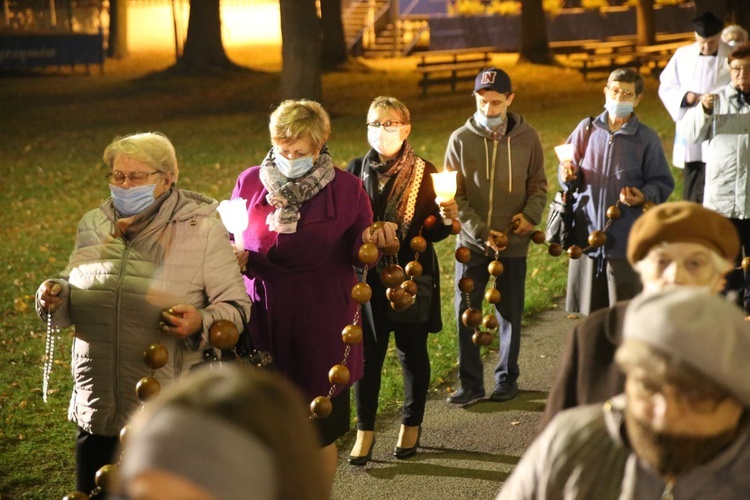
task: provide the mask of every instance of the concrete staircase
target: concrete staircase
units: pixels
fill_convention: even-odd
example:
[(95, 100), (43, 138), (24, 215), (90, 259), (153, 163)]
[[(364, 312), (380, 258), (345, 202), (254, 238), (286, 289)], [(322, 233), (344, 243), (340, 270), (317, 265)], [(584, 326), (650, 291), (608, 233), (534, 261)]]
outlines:
[(396, 54), (400, 55), (406, 51), (411, 52), (414, 38), (414, 26), (421, 27), (421, 22), (417, 21), (401, 22), (401, 36), (397, 36), (391, 17), (389, 0), (351, 0), (343, 9), (343, 21), (346, 40), (351, 54), (366, 57), (390, 57)]

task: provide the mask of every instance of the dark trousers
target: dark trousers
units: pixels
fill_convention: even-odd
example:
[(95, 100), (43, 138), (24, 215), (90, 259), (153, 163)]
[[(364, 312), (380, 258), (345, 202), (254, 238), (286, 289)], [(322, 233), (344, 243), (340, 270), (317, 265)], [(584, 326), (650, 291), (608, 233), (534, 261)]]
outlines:
[[(498, 276), (496, 288), (501, 292), (501, 299), (495, 308), (495, 315), (499, 322), (499, 359), (494, 371), (494, 382), (496, 386), (501, 382), (516, 382), (520, 373), (518, 364), (521, 336), (521, 322), (525, 297), (525, 282), (527, 266), (526, 257), (510, 258), (500, 257), (500, 261), (504, 267), (504, 273)], [(468, 306), (457, 286), (465, 268), (466, 276), (474, 280), (474, 289), (469, 295), (472, 308), (480, 308), (484, 313), (487, 304), (484, 300), (485, 289), (490, 277), (487, 266), (495, 258), (471, 251), (471, 260), (466, 264), (456, 263), (455, 278), (456, 287), (454, 305), (458, 326), (459, 346), (459, 376), (462, 387), (484, 393), (483, 366), (479, 347), (472, 342), (474, 330), (464, 325), (461, 318)]]
[(705, 163), (700, 161), (696, 162), (686, 162), (684, 166), (683, 177), (684, 175), (683, 194), (683, 200), (693, 201), (702, 205), (704, 196), (705, 174)]
[[(119, 445), (119, 438), (116, 436), (103, 436), (91, 434), (87, 432), (79, 427), (77, 432), (75, 449), (76, 461), (76, 489), (81, 492), (88, 494), (96, 488), (95, 479), (96, 473), (102, 466), (115, 463), (117, 450)], [(95, 498), (105, 498), (105, 495), (100, 494)]]
[[(423, 325), (394, 325), (394, 335), (398, 358), (402, 370), (404, 386), (404, 400), (401, 420), (402, 424), (409, 426), (417, 426), (422, 424), (424, 415), (431, 370), (427, 346), (428, 331)], [(358, 419), (357, 429), (369, 431), (374, 430), (381, 382), (382, 368), (387, 352), (390, 335), (389, 329), (382, 315), (376, 314), (372, 317), (375, 327), (374, 332), (368, 321), (363, 321), (364, 372), (362, 379), (355, 384), (355, 394)]]
[(745, 315), (750, 315), (750, 274), (741, 268), (737, 269), (740, 265), (744, 256), (750, 256), (750, 219), (739, 219), (729, 218), (737, 230), (741, 244), (739, 255), (735, 258), (735, 268), (727, 277), (727, 282), (724, 291), (736, 295), (738, 305), (743, 308)]

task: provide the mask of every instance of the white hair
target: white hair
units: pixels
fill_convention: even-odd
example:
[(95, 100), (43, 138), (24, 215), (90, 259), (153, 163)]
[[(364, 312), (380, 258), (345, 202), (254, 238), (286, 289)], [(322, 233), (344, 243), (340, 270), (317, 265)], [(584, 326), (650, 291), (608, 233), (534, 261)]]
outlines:
[(163, 134), (159, 132), (149, 132), (145, 133), (138, 133), (127, 136), (115, 138), (106, 148), (103, 155), (104, 161), (111, 169), (117, 156), (122, 154), (151, 166), (158, 171), (164, 173), (170, 173), (174, 176), (172, 183), (176, 183), (179, 175), (175, 149), (169, 139)]

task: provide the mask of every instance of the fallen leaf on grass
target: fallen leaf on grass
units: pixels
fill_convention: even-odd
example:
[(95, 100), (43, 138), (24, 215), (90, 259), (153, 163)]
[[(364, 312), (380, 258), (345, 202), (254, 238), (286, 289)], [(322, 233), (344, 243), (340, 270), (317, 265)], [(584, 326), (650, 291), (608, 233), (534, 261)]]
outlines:
[(28, 306), (25, 301), (23, 297), (16, 297), (18, 298), (14, 298), (14, 310), (22, 313), (28, 310)]
[(513, 421), (512, 420), (511, 425), (515, 426), (520, 424), (520, 421)]

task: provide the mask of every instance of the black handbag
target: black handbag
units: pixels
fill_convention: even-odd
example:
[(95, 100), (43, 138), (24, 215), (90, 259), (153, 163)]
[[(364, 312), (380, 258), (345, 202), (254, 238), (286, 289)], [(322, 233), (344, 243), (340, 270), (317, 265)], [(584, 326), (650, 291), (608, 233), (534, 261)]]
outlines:
[(573, 207), (574, 197), (572, 191), (558, 191), (555, 196), (549, 207), (548, 217), (545, 234), (548, 242), (561, 244), (564, 249), (566, 249), (573, 245), (575, 240), (573, 217)]
[(386, 317), (393, 322), (405, 324), (426, 324), (429, 320), (432, 301), (435, 285), (433, 279), (433, 275), (423, 274), (412, 278), (417, 286), (417, 292), (414, 303), (409, 307), (402, 311), (398, 311), (389, 306), (386, 311)]
[[(567, 190), (561, 190), (556, 193), (549, 207), (548, 216), (545, 233), (546, 242), (561, 244), (564, 250), (575, 244), (576, 239), (575, 228), (574, 206), (578, 192), (578, 187), (580, 183), (578, 181)], [(582, 154), (578, 163), (582, 164), (587, 149), (590, 136), (592, 129), (593, 117), (589, 117), (588, 123), (586, 126)]]
[(243, 309), (240, 305), (233, 301), (228, 301), (228, 303), (237, 309), (242, 319), (244, 327), (234, 348), (220, 351), (220, 357), (217, 353), (217, 349), (209, 348), (203, 351), (203, 357), (202, 361), (192, 366), (191, 370), (208, 367), (212, 369), (219, 367), (224, 363), (228, 363), (235, 362), (257, 368), (268, 369), (273, 368), (273, 355), (268, 351), (262, 351), (257, 349), (254, 345), (250, 336), (247, 324), (247, 318)]

